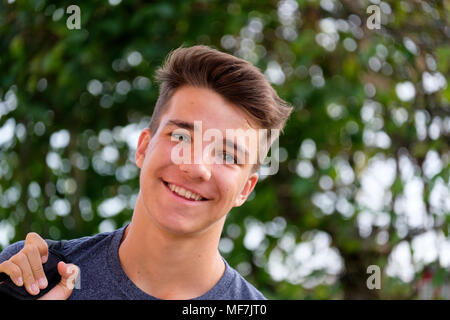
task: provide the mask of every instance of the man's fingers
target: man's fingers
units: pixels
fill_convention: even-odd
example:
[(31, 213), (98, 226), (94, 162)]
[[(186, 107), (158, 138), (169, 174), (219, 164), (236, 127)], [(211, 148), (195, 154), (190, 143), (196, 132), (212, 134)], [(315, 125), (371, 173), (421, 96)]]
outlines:
[(72, 264), (66, 264), (63, 262), (59, 262), (57, 268), (58, 266), (58, 271), (62, 277), (61, 281), (65, 286), (71, 290), (75, 287), (75, 283), (79, 274), (79, 269), (76, 265)]
[(26, 255), (28, 259), (35, 281), (37, 281), (38, 285), (40, 289), (44, 289), (47, 285), (47, 280), (44, 272), (40, 253), (38, 249), (34, 244), (30, 243), (31, 244), (25, 244), (23, 251)]
[(67, 300), (70, 296), (72, 292), (72, 290), (67, 288), (67, 287), (60, 283), (57, 284), (57, 285), (48, 292), (38, 299), (39, 300)]
[(59, 262), (57, 267), (60, 274), (62, 278), (60, 282), (52, 289), (47, 293), (38, 300), (65, 300), (69, 298), (72, 292), (77, 278), (79, 274), (79, 268), (72, 264), (65, 264), (63, 261)]
[(10, 261), (8, 260), (0, 264), (0, 272), (4, 272), (5, 273), (9, 276), (16, 286), (20, 286), (19, 287), (23, 285), (23, 281), (21, 269), (16, 265)]
[(32, 244), (37, 247), (37, 248), (39, 252), (43, 263), (47, 262), (48, 258), (48, 246), (45, 240), (36, 233), (35, 232), (31, 232), (27, 234), (25, 241), (25, 245), (30, 244)]
[(22, 272), (23, 281), (26, 289), (28, 293), (34, 295), (38, 294), (40, 290), (39, 289), (37, 281), (35, 281), (33, 272), (29, 263), (27, 256), (23, 251), (20, 251), (9, 260), (20, 268)]

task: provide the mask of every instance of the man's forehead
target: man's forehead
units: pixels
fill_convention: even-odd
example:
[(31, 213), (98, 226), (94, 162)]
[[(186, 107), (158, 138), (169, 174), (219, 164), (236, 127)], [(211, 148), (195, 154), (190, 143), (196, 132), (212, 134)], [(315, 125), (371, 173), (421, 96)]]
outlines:
[(220, 128), (208, 125), (208, 121), (202, 119), (188, 120), (184, 119), (184, 120), (176, 118), (172, 118), (168, 117), (169, 118), (163, 119), (161, 127), (174, 126), (182, 128), (193, 131), (200, 128), (203, 130), (213, 129), (217, 129), (226, 132), (227, 130), (232, 131), (253, 131), (255, 132), (259, 130), (251, 126), (247, 119), (246, 124), (242, 126), (221, 126)]
[(218, 93), (213, 90), (206, 88), (200, 88), (189, 86), (183, 86), (176, 90), (169, 101), (169, 107), (166, 113), (166, 120), (168, 121), (172, 118), (180, 118), (192, 123), (195, 121), (203, 121), (204, 127), (211, 123), (211, 127), (230, 129), (258, 129), (259, 127), (249, 116), (247, 112), (241, 107), (227, 100)]

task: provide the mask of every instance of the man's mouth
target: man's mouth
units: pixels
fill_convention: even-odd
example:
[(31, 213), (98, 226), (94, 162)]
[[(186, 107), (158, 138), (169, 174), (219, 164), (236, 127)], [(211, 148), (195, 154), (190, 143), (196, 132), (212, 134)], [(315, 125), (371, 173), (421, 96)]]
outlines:
[(193, 201), (205, 201), (209, 200), (205, 198), (198, 194), (175, 185), (162, 180), (163, 184), (173, 193), (178, 196), (181, 197), (186, 200)]

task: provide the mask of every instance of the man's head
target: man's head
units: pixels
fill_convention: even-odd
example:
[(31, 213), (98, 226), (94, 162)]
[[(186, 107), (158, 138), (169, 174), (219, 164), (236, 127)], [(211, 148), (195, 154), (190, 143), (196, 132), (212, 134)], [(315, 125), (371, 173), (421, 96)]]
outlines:
[[(164, 66), (158, 70), (158, 77), (161, 82), (160, 93), (149, 128), (143, 130), (139, 139), (136, 155), (136, 164), (140, 169), (140, 192), (137, 205), (141, 206), (150, 220), (161, 228), (176, 234), (197, 234), (212, 228), (220, 235), (226, 215), (232, 208), (243, 204), (255, 186), (258, 178), (254, 165), (247, 163), (218, 163), (214, 162), (186, 163), (173, 163), (173, 150), (180, 145), (194, 146), (197, 142), (193, 128), (195, 122), (201, 122), (203, 130), (213, 130), (225, 136), (228, 129), (235, 130), (282, 129), (291, 111), (290, 107), (280, 99), (260, 71), (248, 62), (203, 46), (196, 46), (191, 48), (178, 49), (170, 54)], [(260, 144), (240, 146), (250, 154), (256, 154), (254, 149)], [(180, 129), (186, 130), (189, 134), (179, 134)], [(208, 157), (215, 159), (216, 154), (212, 155), (207, 151)], [(274, 137), (266, 137), (273, 141)], [(186, 190), (194, 193), (185, 193)]]
[[(170, 99), (178, 88), (187, 85), (199, 88), (209, 88), (231, 103), (237, 106), (247, 115), (248, 119), (260, 129), (267, 129), (267, 140), (258, 144), (265, 147), (260, 153), (266, 156), (276, 136), (271, 136), (272, 129), (276, 132), (282, 132), (285, 124), (292, 110), (290, 106), (280, 98), (260, 70), (247, 61), (205, 46), (200, 45), (187, 48), (178, 48), (169, 54), (163, 66), (157, 70), (156, 78), (160, 83), (160, 93), (149, 126), (150, 132), (155, 133), (159, 126), (161, 117), (168, 109)], [(252, 173), (259, 169), (263, 157), (258, 157), (257, 162), (252, 168)]]

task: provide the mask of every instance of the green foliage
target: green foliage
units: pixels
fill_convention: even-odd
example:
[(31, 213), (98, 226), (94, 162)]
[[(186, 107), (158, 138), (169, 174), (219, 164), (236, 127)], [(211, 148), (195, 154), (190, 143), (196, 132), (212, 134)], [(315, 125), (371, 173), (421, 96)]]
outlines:
[[(414, 249), (422, 241), (420, 235), (432, 233), (440, 242), (435, 252), (447, 248), (450, 217), (449, 196), (449, 177), (450, 87), (448, 83), (450, 52), (449, 1), (405, 1), (381, 2), (382, 29), (370, 29), (366, 26), (368, 1), (271, 1), (124, 1), (115, 6), (103, 0), (81, 3), (81, 30), (68, 30), (65, 10), (72, 2), (17, 1), (0, 5), (0, 246), (23, 239), (30, 230), (54, 239), (79, 237), (122, 226), (130, 220), (136, 195), (139, 189), (138, 172), (133, 162), (133, 135), (148, 124), (159, 91), (153, 80), (154, 72), (171, 50), (183, 45), (205, 44), (247, 59), (263, 70), (280, 95), (294, 106), (295, 110), (280, 138), (280, 146), (285, 155), (277, 175), (261, 178), (251, 199), (229, 214), (223, 236), (232, 240), (234, 249), (222, 255), (271, 299), (370, 299), (413, 298), (418, 296), (417, 284), (425, 264), (441, 263), (433, 278), (434, 287), (448, 282), (448, 263), (434, 255), (431, 260), (407, 258), (416, 268), (418, 275), (408, 279), (385, 272), (396, 248), (405, 243)], [(375, 263), (383, 269), (382, 290), (368, 290), (366, 268)], [(383, 170), (368, 178), (369, 168), (391, 160), (394, 164), (393, 178), (382, 184), (388, 174)], [(423, 207), (424, 220), (417, 225), (409, 221), (417, 207)], [(252, 246), (248, 234), (253, 227), (262, 232), (261, 241)], [(102, 210), (107, 199), (117, 200), (119, 211)], [(415, 179), (424, 188), (410, 196)], [(380, 196), (366, 185), (384, 186)], [(420, 201), (415, 209), (407, 204), (414, 200)]]

